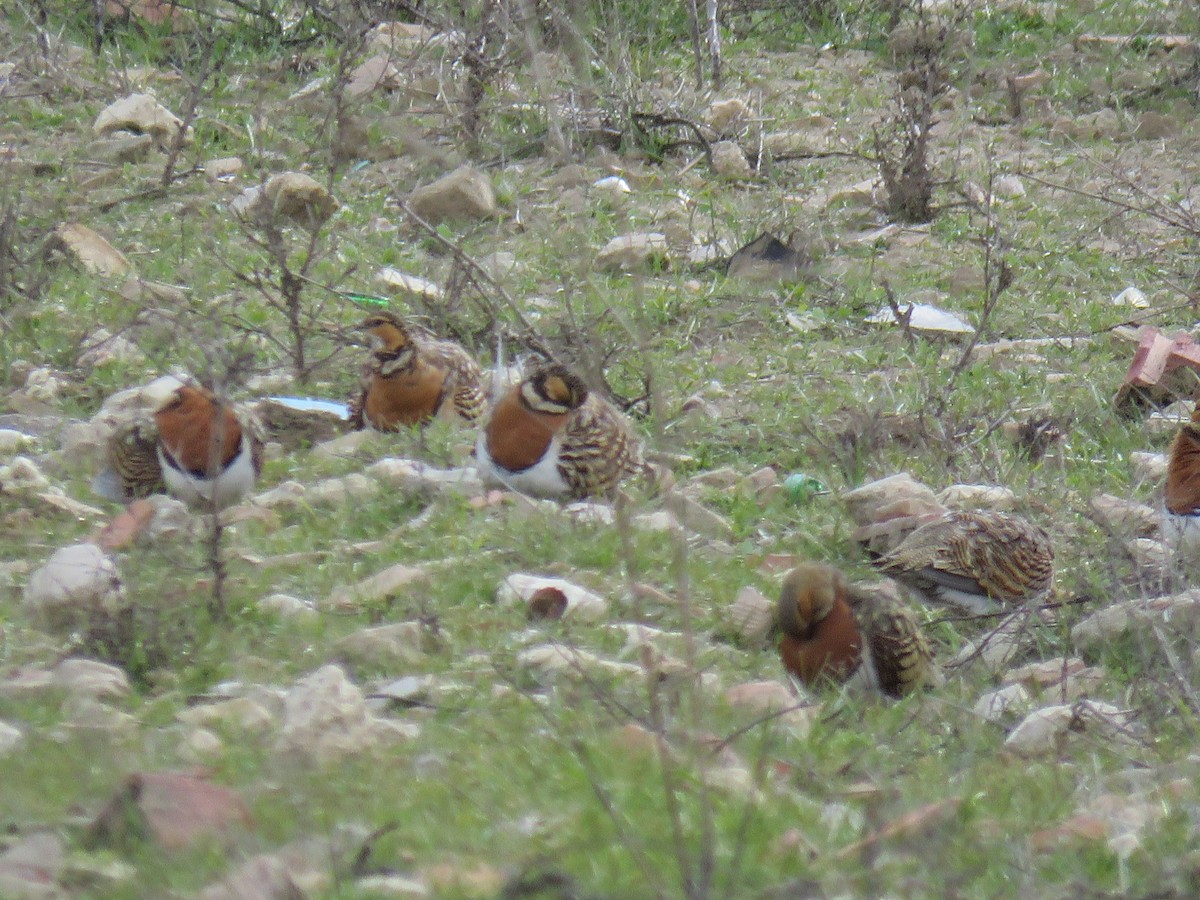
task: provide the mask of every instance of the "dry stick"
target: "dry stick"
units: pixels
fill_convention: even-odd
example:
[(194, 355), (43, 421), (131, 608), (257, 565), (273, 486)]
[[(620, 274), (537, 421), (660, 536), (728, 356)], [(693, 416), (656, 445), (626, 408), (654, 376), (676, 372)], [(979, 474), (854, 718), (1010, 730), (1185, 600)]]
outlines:
[[(450, 251), (458, 262), (470, 271), (477, 279), (486, 283), (501, 299), (525, 333), (520, 338), (526, 346), (553, 362), (559, 362), (542, 336), (526, 318), (514, 300), (496, 280), (456, 242), (445, 237), (430, 223), (414, 211), (406, 200), (400, 200), (399, 205), (401, 210), (438, 243)], [(497, 308), (480, 290), (479, 295), (486, 313), (496, 322), (500, 319)]]
[[(689, 576), (687, 570), (688, 553), (686, 505), (671, 503), (674, 487), (669, 487), (663, 492), (667, 508), (678, 507), (673, 513), (679, 520), (678, 527), (671, 531), (673, 541), (681, 626), (684, 637), (684, 654), (687, 672), (691, 675), (698, 672), (695, 626), (692, 613)], [(707, 779), (701, 777), (698, 789), (701, 814), (701, 834), (700, 857), (703, 892), (698, 896), (706, 896), (711, 883), (715, 840), (712, 801)], [(695, 677), (690, 677), (684, 692), (690, 716), (689, 731), (694, 735), (699, 733), (702, 695)], [(696, 748), (694, 739), (690, 744), (694, 752)]]

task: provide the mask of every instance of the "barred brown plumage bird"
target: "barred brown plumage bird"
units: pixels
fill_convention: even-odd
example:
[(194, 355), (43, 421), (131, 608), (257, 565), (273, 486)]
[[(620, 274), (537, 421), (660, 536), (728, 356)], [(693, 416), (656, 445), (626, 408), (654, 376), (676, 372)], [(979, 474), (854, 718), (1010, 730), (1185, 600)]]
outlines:
[(848, 584), (841, 572), (830, 566), (806, 562), (785, 575), (778, 606), (778, 619), (781, 631), (780, 653), (785, 668), (807, 685), (826, 680), (842, 683), (858, 674), (870, 688), (896, 698), (940, 682), (931, 647), (911, 611), (893, 597), (874, 589)]
[(427, 422), (436, 417), (474, 422), (485, 413), (487, 403), (482, 370), (470, 354), (458, 344), (437, 339), (409, 325), (393, 313), (382, 311), (368, 316), (359, 327), (371, 335), (373, 354), (365, 368), (361, 392), (351, 403), (350, 421), (353, 427), (360, 429), (369, 424), (377, 430), (390, 431)]
[(1182, 542), (1192, 547), (1200, 538), (1200, 406), (1192, 414), (1190, 422), (1184, 424), (1176, 435), (1168, 451), (1167, 472), (1164, 494), (1164, 511), (1162, 521), (1162, 534), (1167, 544), (1177, 548)]
[(623, 478), (649, 471), (629, 422), (611, 403), (589, 391), (580, 378), (560, 364), (546, 364), (533, 371), (497, 403), (476, 443), (476, 460), (485, 479), (533, 496), (579, 498), (612, 495)]
[(1053, 568), (1053, 551), (1047, 533), (1037, 525), (1011, 514), (984, 510), (972, 511), (954, 510), (916, 529), (895, 548), (873, 562), (879, 570), (910, 588), (924, 601), (933, 604), (950, 604), (974, 613), (994, 611), (1002, 606), (1016, 606), (1028, 600), (1040, 601), (1050, 590)]
[(263, 435), (248, 412), (219, 400), (212, 390), (185, 382), (153, 411), (137, 415), (118, 426), (108, 444), (107, 468), (93, 483), (98, 492), (113, 499), (128, 500), (166, 491), (192, 505), (223, 508), (235, 502), (251, 490), (262, 467)]

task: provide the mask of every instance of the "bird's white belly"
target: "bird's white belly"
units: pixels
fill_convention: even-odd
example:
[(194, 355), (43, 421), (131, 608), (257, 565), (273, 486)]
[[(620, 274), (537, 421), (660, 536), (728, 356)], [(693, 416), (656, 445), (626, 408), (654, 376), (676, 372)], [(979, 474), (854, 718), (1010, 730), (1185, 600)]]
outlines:
[(496, 464), (491, 458), (486, 445), (486, 432), (482, 432), (477, 440), (476, 456), (482, 480), (488, 484), (498, 484), (517, 492), (537, 497), (556, 497), (570, 492), (570, 486), (558, 470), (557, 462), (560, 446), (558, 438), (553, 439), (543, 456), (535, 465), (518, 472), (508, 470)]
[(202, 507), (215, 504), (218, 509), (222, 509), (234, 503), (253, 489), (255, 474), (247, 440), (243, 439), (239, 452), (225, 469), (215, 478), (196, 477), (171, 465), (168, 461), (162, 447), (157, 448), (164, 481), (169, 492), (186, 503)]

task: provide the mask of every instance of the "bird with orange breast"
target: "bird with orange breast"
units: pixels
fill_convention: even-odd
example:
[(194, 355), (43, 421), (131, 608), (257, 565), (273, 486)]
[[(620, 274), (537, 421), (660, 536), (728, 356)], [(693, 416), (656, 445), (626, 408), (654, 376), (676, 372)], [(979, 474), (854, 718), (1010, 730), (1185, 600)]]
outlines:
[(558, 363), (539, 366), (497, 402), (478, 438), (474, 454), (485, 482), (496, 483), (535, 497), (574, 499), (612, 496), (623, 479), (638, 474), (653, 474), (642, 456), (641, 444), (627, 418), (609, 402), (590, 391), (577, 375)]
[(361, 429), (369, 425), (379, 431), (393, 431), (431, 421), (435, 418), (473, 423), (483, 415), (488, 405), (482, 369), (466, 350), (456, 343), (437, 339), (387, 310), (369, 315), (359, 327), (369, 334), (373, 348), (372, 356), (365, 367), (361, 390), (351, 403), (350, 420), (353, 427)]
[(1174, 550), (1200, 548), (1200, 407), (1196, 408), (1189, 421), (1183, 425), (1175, 436), (1168, 452), (1167, 468), (1161, 529), (1164, 541)]
[(942, 683), (932, 648), (911, 611), (886, 591), (849, 584), (841, 572), (830, 566), (809, 562), (792, 569), (784, 578), (776, 614), (781, 632), (780, 651), (785, 669), (807, 686), (827, 681), (841, 684), (857, 677), (871, 688), (887, 696), (902, 697), (921, 688)]
[(952, 510), (910, 532), (894, 549), (872, 561), (877, 569), (911, 589), (925, 604), (953, 606), (973, 614), (988, 613), (1044, 600), (1051, 588), (1054, 554), (1048, 534), (1040, 527), (1017, 515), (991, 510)]
[(236, 502), (252, 490), (263, 464), (263, 440), (260, 427), (249, 412), (218, 397), (212, 390), (191, 382), (183, 382), (147, 414), (139, 414), (119, 424), (107, 445), (107, 467), (92, 484), (99, 494), (121, 502), (165, 491), (193, 506), (223, 508)]

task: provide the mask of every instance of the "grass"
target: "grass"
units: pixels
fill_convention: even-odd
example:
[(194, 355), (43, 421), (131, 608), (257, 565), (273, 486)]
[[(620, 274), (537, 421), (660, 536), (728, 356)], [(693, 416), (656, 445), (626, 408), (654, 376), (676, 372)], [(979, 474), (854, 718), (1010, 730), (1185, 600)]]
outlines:
[[(778, 577), (757, 567), (768, 553), (818, 558), (868, 577), (836, 491), (903, 469), (938, 489), (954, 482), (1002, 483), (1057, 539), (1059, 591), (1112, 600), (1138, 595), (1105, 535), (1087, 519), (1088, 500), (1102, 491), (1156, 502), (1153, 486), (1131, 486), (1128, 453), (1167, 444), (1111, 409), (1132, 350), (1107, 332), (1132, 314), (1108, 299), (1133, 283), (1165, 309), (1181, 301), (1163, 275), (1194, 269), (1193, 240), (1091, 199), (1024, 181), (1027, 193), (998, 207), (1016, 279), (990, 320), (987, 339), (1076, 335), (1090, 339), (967, 367), (947, 396), (946, 380), (960, 350), (861, 322), (883, 304), (882, 273), (901, 299), (921, 290), (947, 291), (942, 304), (977, 322), (984, 296), (956, 287), (955, 270), (981, 268), (980, 223), (946, 185), (932, 226), (863, 246), (846, 235), (885, 223), (859, 203), (818, 209), (809, 197), (874, 175), (869, 161), (841, 156), (773, 163), (768, 177), (747, 184), (717, 180), (688, 148), (651, 160), (645, 148), (581, 149), (582, 185), (574, 202), (551, 185), (557, 166), (518, 154), (540, 127), (533, 94), (531, 72), (515, 57), (485, 100), (483, 159), (502, 199), (497, 221), (440, 228), (473, 259), (508, 250), (519, 262), (504, 286), (547, 335), (579, 329), (616, 352), (606, 374), (619, 394), (639, 394), (643, 371), (653, 371), (663, 414), (637, 423), (658, 449), (688, 456), (674, 468), (680, 480), (710, 469), (806, 471), (835, 494), (761, 499), (744, 485), (699, 495), (733, 527), (728, 547), (694, 544), (681, 564), (668, 535), (636, 529), (627, 548), (615, 529), (574, 523), (554, 509), (474, 508), (464, 498), (385, 491), (354, 504), (280, 507), (274, 520), (234, 526), (230, 568), (230, 620), (209, 621), (203, 553), (180, 540), (123, 550), (118, 561), (138, 616), (103, 636), (40, 636), (19, 607), (25, 573), (94, 524), (0, 494), (0, 660), (5, 668), (51, 664), (67, 650), (112, 658), (132, 676), (133, 694), (111, 704), (134, 718), (124, 736), (71, 727), (72, 705), (62, 694), (0, 694), (0, 720), (21, 724), (26, 743), (0, 761), (0, 821), (17, 833), (49, 826), (83, 857), (80, 820), (102, 807), (128, 772), (193, 766), (178, 713), (225, 681), (282, 688), (340, 656), (336, 641), (366, 626), (418, 619), (435, 624), (440, 642), (411, 664), (353, 663), (347, 670), (364, 689), (407, 673), (435, 677), (435, 707), (388, 712), (422, 728), (414, 740), (317, 769), (280, 754), (273, 736), (214, 725), (223, 749), (199, 761), (245, 797), (257, 824), (230, 849), (215, 844), (172, 855), (141, 845), (116, 853), (137, 875), (91, 884), (88, 897), (180, 896), (213, 881), (244, 857), (302, 840), (396, 825), (375, 847), (371, 864), (428, 879), (439, 864), (504, 880), (522, 872), (560, 871), (596, 896), (680, 896), (705, 855), (700, 835), (711, 818), (713, 896), (752, 897), (789, 883), (800, 894), (868, 896), (1086, 896), (1195, 890), (1194, 787), (1172, 797), (1127, 858), (1095, 838), (1034, 843), (1104, 792), (1135, 797), (1187, 774), (1197, 719), (1153, 640), (1126, 638), (1087, 658), (1106, 672), (1096, 696), (1134, 711), (1141, 743), (1104, 743), (1084, 734), (1059, 756), (1022, 761), (1004, 750), (1005, 731), (971, 712), (994, 678), (971, 672), (932, 694), (888, 705), (829, 692), (809, 729), (726, 702), (725, 687), (782, 676), (776, 652), (730, 638), (727, 607), (745, 584), (773, 596)], [(231, 186), (187, 175), (160, 197), (136, 197), (161, 174), (161, 156), (121, 167), (119, 181), (84, 192), (95, 114), (143, 76), (169, 109), (183, 106), (197, 50), (190, 38), (125, 27), (100, 49), (40, 67), (29, 21), (16, 15), (0, 21), (0, 54), (32, 72), (0, 133), (22, 159), (62, 161), (38, 176), (0, 164), (0, 210), (15, 210), (21, 281), (0, 297), (0, 414), (34, 365), (66, 373), (54, 417), (88, 419), (110, 393), (178, 367), (200, 372), (239, 333), (228, 313), (274, 334), (282, 319), (236, 277), (272, 268), (225, 206), (234, 193), (291, 167), (326, 178), (328, 105), (288, 102), (309, 79), (337, 71), (339, 46), (328, 34), (295, 46), (248, 20), (223, 32), (222, 59), (178, 166), (236, 154), (247, 167)], [(1002, 92), (971, 93), (999, 72), (1045, 64), (1055, 115), (1080, 116), (1105, 107), (1088, 86), (1120, 64), (1160, 77), (1164, 60), (1149, 50), (1068, 46), (1081, 33), (1195, 32), (1194, 16), (1156, 4), (1062, 3), (1054, 16), (1002, 9), (975, 16), (972, 60), (952, 64), (953, 103), (940, 110), (935, 169), (986, 185), (990, 166), (1096, 192), (1116, 167), (1179, 193), (1196, 125), (1182, 115), (1180, 141), (1066, 140), (1043, 118), (984, 129), (973, 114), (1005, 106)], [(727, 96), (743, 97), (769, 131), (786, 131), (818, 111), (834, 120), (832, 147), (865, 150), (892, 93), (893, 72), (876, 19), (845, 14), (766, 30), (727, 42)], [(327, 225), (310, 278), (374, 293), (373, 272), (387, 264), (446, 283), (454, 267), (442, 245), (406, 224), (394, 201), (441, 172), (435, 159), (389, 148), (395, 122), (448, 151), (462, 138), (452, 102), (409, 101), (404, 92), (370, 95), (353, 110), (369, 123), (371, 161), (335, 174), (341, 209)], [(749, 286), (682, 263), (642, 276), (593, 273), (592, 256), (615, 234), (674, 228), (740, 245), (764, 229), (813, 231), (826, 239), (810, 280), (796, 287)], [(625, 571), (673, 596), (685, 572), (703, 687), (685, 677), (543, 677), (517, 661), (528, 645), (557, 640), (624, 662), (638, 659), (608, 623), (637, 621), (676, 633), (689, 627), (680, 605), (626, 599)], [(631, 108), (701, 119), (711, 96), (693, 91), (685, 23), (662, 9), (620, 31), (654, 36), (631, 55)], [(187, 302), (165, 324), (143, 321), (147, 300), (128, 300), (121, 285), (39, 255), (45, 233), (64, 220), (87, 223), (129, 256), (141, 278), (187, 287)], [(496, 606), (495, 588), (512, 571), (557, 573), (603, 593), (613, 605), (605, 622), (531, 625), (520, 610)], [(280, 591), (316, 602), (395, 563), (431, 565), (434, 577), (354, 612), (287, 620), (259, 609), (258, 600)], [(383, 456), (416, 454), (413, 436), (375, 436), (350, 458), (330, 459), (299, 449), (267, 465), (263, 486), (349, 475)], [(1046, 460), (1032, 463), (991, 423), (1037, 413), (1065, 421), (1069, 437)], [(132, 336), (147, 358), (75, 371), (79, 344), (100, 325)], [(53, 428), (35, 450), (47, 474), (72, 497), (91, 504), (88, 465), (61, 457)], [(297, 391), (342, 398), (356, 389), (360, 349), (347, 348)], [(465, 294), (438, 310), (490, 360), (493, 321)], [(1068, 627), (1091, 608), (1066, 610), (1040, 637), (1031, 659), (1073, 654)], [(944, 800), (954, 808), (864, 850), (852, 845), (916, 810)], [(670, 762), (622, 737), (627, 724), (661, 725), (678, 756)], [(360, 835), (312, 895), (366, 897), (347, 868)], [(440, 465), (463, 461), (470, 438), (434, 432), (427, 454)], [(255, 372), (286, 375), (287, 355), (251, 332)], [(593, 198), (587, 185), (618, 169), (635, 187), (618, 203)], [(929, 627), (941, 655), (951, 655), (976, 629), (947, 622)], [(867, 441), (872, 422), (893, 414), (917, 423), (909, 432)], [(455, 70), (433, 56), (412, 64), (412, 75), (436, 74), (453, 97)], [(58, 17), (63, 43), (89, 47), (89, 23)], [(362, 316), (349, 302), (322, 312), (332, 330)], [(492, 889), (438, 882), (437, 897), (493, 895)], [(1169, 94), (1160, 103), (1110, 98), (1121, 111), (1176, 108)], [(1156, 318), (1165, 329), (1192, 325), (1186, 307)], [(718, 414), (681, 412), (698, 393)], [(634, 514), (659, 508), (661, 501), (636, 493)], [(383, 552), (352, 547), (393, 533)], [(812, 321), (813, 331), (794, 331), (788, 313)], [(941, 422), (919, 422), (945, 396)], [(681, 659), (683, 638), (663, 641)]]

